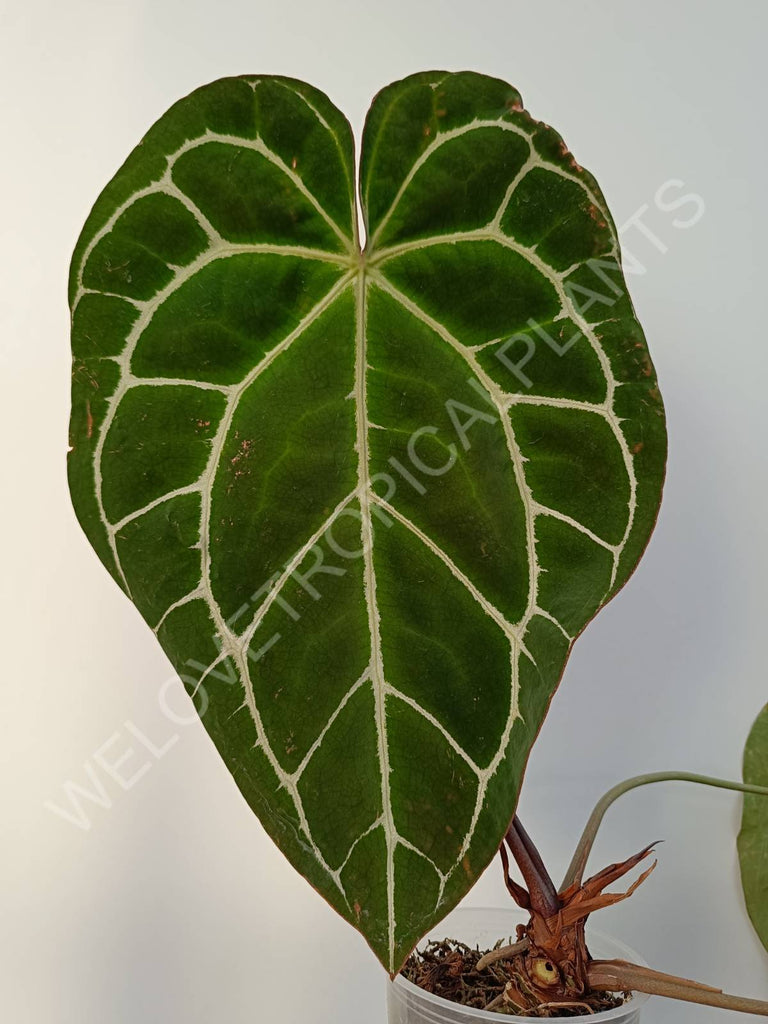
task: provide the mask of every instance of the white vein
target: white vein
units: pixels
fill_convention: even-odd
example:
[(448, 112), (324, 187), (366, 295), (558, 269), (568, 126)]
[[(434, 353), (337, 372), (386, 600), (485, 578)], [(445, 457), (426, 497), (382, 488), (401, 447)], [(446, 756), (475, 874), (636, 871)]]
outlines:
[(466, 575), (440, 547), (414, 523), (386, 500), (375, 493), (371, 493), (371, 501), (380, 507), (419, 539), (450, 571), (455, 578), (465, 587), (487, 615), (494, 621), (509, 639), (518, 643), (522, 643), (522, 637), (518, 629), (506, 619), (504, 615), (489, 601)]
[[(101, 240), (112, 231), (119, 220), (135, 203), (149, 196), (164, 194), (182, 203), (195, 219), (209, 239), (209, 252), (230, 255), (238, 253), (263, 253), (279, 255), (292, 255), (338, 263), (346, 267), (350, 265), (349, 257), (354, 254), (354, 243), (329, 216), (295, 171), (291, 168), (260, 139), (250, 139), (207, 131), (202, 135), (186, 141), (173, 153), (167, 156), (165, 170), (159, 178), (128, 196), (93, 235), (83, 250), (77, 275), (77, 286), (72, 306), (72, 315), (83, 294), (103, 294), (122, 299), (140, 308), (144, 305), (142, 301), (123, 295), (86, 287), (83, 280), (85, 268), (92, 253)], [(186, 153), (210, 143), (219, 143), (256, 151), (280, 169), (333, 230), (346, 249), (346, 256), (315, 248), (264, 243), (239, 244), (226, 241), (197, 206), (173, 181), (173, 169), (179, 158)]]
[(434, 870), (438, 876), (441, 886), (444, 886), (449, 876), (441, 870), (432, 858), (428, 856), (425, 852), (412, 843), (401, 836), (398, 841), (398, 845), (401, 846), (417, 855), (428, 863)]
[(341, 513), (350, 503), (358, 493), (356, 489), (344, 497), (324, 520), (320, 526), (289, 560), (270, 588), (263, 602), (257, 609), (252, 620), (239, 639), (240, 645), (245, 648), (249, 645), (254, 634), (263, 621), (271, 606), (280, 595), (288, 581), (308, 554), (317, 544), (334, 523)]
[(529, 147), (529, 156), (508, 189), (495, 220), (501, 221), (513, 190), (512, 185), (516, 186), (529, 171), (535, 167), (540, 167), (559, 176), (572, 181), (581, 187), (591, 202), (605, 217), (606, 223), (610, 223), (610, 218), (602, 202), (582, 179), (561, 167), (542, 158), (534, 149), (532, 137), (529, 133), (510, 121), (494, 119), (475, 119), (465, 125), (440, 133), (425, 149), (411, 167), (401, 184), (389, 208), (382, 218), (371, 238), (369, 249), (373, 249), (418, 171), (442, 146), (455, 139), (477, 130), (491, 128), (510, 132), (525, 139)]
[(543, 162), (534, 151), (529, 137), (529, 146), (530, 148), (528, 157), (510, 183), (491, 223), (492, 227), (501, 230), (501, 223), (510, 203), (512, 197), (518, 186), (529, 171), (538, 166), (543, 166)]
[(353, 242), (332, 218), (305, 184), (301, 176), (284, 162), (280, 156), (267, 146), (259, 136), (252, 139), (207, 130), (203, 135), (182, 144), (173, 156), (174, 162), (187, 152), (205, 145), (212, 144), (230, 145), (242, 149), (252, 150), (262, 156), (284, 173), (296, 189), (310, 204), (327, 224), (342, 243), (349, 256), (354, 253)]
[(226, 651), (221, 651), (213, 661), (203, 672), (200, 676), (191, 694), (191, 697), (195, 697), (205, 681), (218, 665), (225, 661), (229, 656)]
[(157, 635), (170, 614), (179, 608), (197, 599), (203, 598), (207, 595), (201, 583), (184, 595), (169, 605), (155, 626), (153, 631)]
[[(231, 393), (213, 440), (208, 463), (198, 482), (202, 493), (201, 536), (203, 540), (203, 584), (209, 593), (212, 610), (221, 616), (210, 586), (210, 522), (213, 481), (217, 473), (222, 452), (241, 397), (254, 381), (322, 315), (350, 283), (351, 274), (347, 274), (339, 280), (288, 335), (262, 358)], [(234, 635), (227, 625), (226, 631), (234, 644)]]
[[(614, 376), (609, 358), (594, 329), (579, 311), (565, 287), (566, 272), (560, 273), (555, 271), (539, 257), (533, 248), (522, 245), (493, 226), (493, 222), (483, 228), (464, 232), (457, 232), (391, 247), (379, 253), (377, 259), (378, 264), (405, 252), (425, 249), (435, 245), (474, 241), (491, 241), (510, 249), (525, 258), (554, 288), (562, 310), (576, 325), (596, 355), (606, 384), (606, 395), (603, 403), (587, 403), (569, 399), (504, 393), (497, 385), (493, 385), (505, 408), (518, 404), (536, 404), (596, 413), (602, 416), (608, 424), (617, 442), (629, 485), (626, 526), (621, 542), (615, 548), (609, 590), (613, 588), (618, 572), (620, 557), (634, 524), (637, 504), (637, 482), (631, 453), (614, 407), (616, 390), (621, 384)], [(475, 349), (460, 345), (454, 340), (454, 346), (459, 345), (461, 351), (479, 367), (474, 355)], [(386, 280), (379, 272), (376, 277), (379, 282)], [(489, 386), (478, 376), (485, 387)]]
[[(141, 508), (124, 516), (116, 523), (110, 522), (104, 509), (101, 464), (104, 445), (121, 400), (130, 388), (141, 385), (143, 379), (134, 377), (127, 368), (136, 345), (155, 310), (180, 285), (178, 278), (188, 279), (194, 273), (192, 269), (197, 264), (191, 264), (149, 304), (132, 328), (120, 359), (124, 372), (117, 388), (109, 402), (107, 413), (101, 426), (94, 454), (95, 488), (100, 516), (109, 540), (117, 568), (126, 587), (129, 591), (117, 550), (115, 538), (118, 531), (132, 520), (176, 496), (197, 491), (203, 494), (206, 487), (210, 490), (227, 433), (241, 396), (254, 380), (302, 334), (328, 307), (349, 284), (352, 275), (350, 271), (341, 278), (286, 337), (270, 350), (237, 385), (227, 389), (227, 406), (213, 441), (209, 461), (198, 480), (160, 496)], [(206, 538), (208, 527), (208, 511), (203, 500), (202, 536)], [(201, 257), (196, 263), (204, 264)]]
[[(511, 682), (510, 691), (510, 708), (497, 751), (491, 762), (479, 775), (475, 804), (471, 820), (456, 860), (456, 865), (463, 865), (471, 845), (484, 804), (488, 785), (507, 754), (507, 749), (515, 723), (522, 718), (519, 709), (519, 668), (520, 658), (525, 653), (513, 645), (510, 651)], [(441, 883), (435, 906), (440, 907), (448, 875)]]
[(597, 545), (609, 551), (615, 556), (621, 553), (622, 544), (611, 544), (595, 533), (584, 524), (572, 517), (558, 510), (535, 501), (533, 508), (536, 515), (542, 515), (554, 518), (568, 525), (586, 536)]
[(327, 734), (351, 699), (370, 678), (370, 670), (367, 666), (365, 671), (347, 691), (329, 718), (321, 731), (304, 756), (298, 767), (291, 774), (291, 779), (297, 784), (312, 758), (321, 745)]
[(167, 492), (137, 509), (126, 515), (116, 522), (107, 526), (108, 532), (117, 535), (129, 523), (145, 515), (157, 507), (177, 497), (199, 492), (201, 488), (200, 480)]
[[(370, 275), (376, 284), (461, 354), (494, 403), (503, 427), (509, 453), (524, 508), (529, 572), (527, 605), (520, 621), (515, 625), (519, 636), (524, 634), (537, 606), (539, 565), (536, 551), (534, 530), (535, 512), (533, 498), (524, 473), (524, 459), (517, 443), (509, 418), (505, 414), (505, 397), (501, 390), (480, 366), (473, 352), (456, 339), (447, 329), (374, 270)], [(478, 776), (478, 787), (474, 811), (457, 862), (461, 863), (469, 848), (483, 805), (488, 784), (506, 755), (506, 749), (515, 721), (521, 717), (519, 707), (519, 658), (527, 655), (513, 634), (510, 639), (511, 680), (509, 709), (498, 750), (492, 761)], [(442, 898), (445, 882), (441, 882), (437, 904)]]
[(389, 295), (415, 317), (437, 334), (461, 355), (494, 404), (503, 429), (518, 488), (524, 508), (527, 553), (529, 569), (528, 594), (526, 608), (519, 622), (514, 624), (519, 636), (523, 635), (536, 602), (539, 567), (536, 551), (534, 526), (535, 514), (533, 498), (524, 473), (524, 458), (515, 437), (509, 418), (505, 413), (506, 395), (496, 383), (482, 368), (472, 350), (456, 339), (446, 327), (427, 313), (415, 302), (395, 287), (376, 270), (368, 272), (376, 285)]
[(561, 622), (550, 612), (538, 606), (535, 610), (535, 616), (544, 618), (556, 626), (556, 627), (571, 644), (573, 642), (574, 638), (565, 628)]
[(126, 378), (127, 388), (142, 386), (159, 387), (173, 386), (190, 387), (199, 389), (216, 391), (225, 395), (229, 395), (237, 388), (236, 384), (225, 385), (212, 382), (185, 378), (153, 377), (142, 377), (127, 373)]
[(341, 881), (341, 877), (351, 858), (360, 842), (384, 823), (383, 816), (379, 816), (375, 821), (358, 836), (356, 838), (351, 845), (341, 865), (334, 871), (331, 874), (338, 887), (343, 891), (343, 886)]
[(390, 962), (394, 961), (395, 929), (396, 925), (394, 901), (394, 856), (398, 838), (393, 816), (390, 788), (390, 764), (387, 732), (386, 689), (381, 642), (379, 612), (376, 596), (376, 579), (373, 558), (373, 531), (371, 509), (371, 487), (368, 437), (367, 382), (366, 291), (365, 271), (361, 266), (357, 279), (355, 385), (356, 409), (356, 448), (358, 456), (358, 486), (361, 514), (361, 538), (363, 547), (365, 596), (371, 642), (371, 658), (370, 669), (375, 705), (375, 720), (381, 781), (381, 798), (386, 857), (388, 934)]
[(399, 700), (404, 703), (438, 730), (448, 744), (470, 768), (479, 779), (482, 775), (482, 770), (474, 760), (463, 748), (448, 729), (431, 713), (410, 696), (389, 684), (385, 684), (385, 694)]
[[(329, 123), (307, 96), (284, 81), (279, 81), (278, 84), (286, 89), (302, 101), (310, 110), (324, 129), (331, 135), (340, 158), (341, 163), (346, 175), (348, 171), (344, 152), (338, 136), (333, 130)], [(358, 231), (357, 209), (355, 199), (355, 182), (347, 177), (350, 193), (350, 222), (353, 228), (352, 251), (355, 255), (359, 252), (360, 245)]]

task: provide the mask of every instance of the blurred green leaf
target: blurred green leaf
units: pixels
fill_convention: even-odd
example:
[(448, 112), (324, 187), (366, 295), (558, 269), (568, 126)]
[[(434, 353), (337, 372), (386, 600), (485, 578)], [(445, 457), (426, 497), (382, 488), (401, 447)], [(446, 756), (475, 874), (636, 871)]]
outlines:
[[(768, 797), (746, 794), (743, 799), (743, 811), (741, 828), (738, 838), (738, 846), (742, 883), (749, 916), (763, 944), (768, 952)], [(758, 716), (750, 732), (745, 749), (743, 769), (744, 781), (755, 785), (768, 786), (768, 703)]]

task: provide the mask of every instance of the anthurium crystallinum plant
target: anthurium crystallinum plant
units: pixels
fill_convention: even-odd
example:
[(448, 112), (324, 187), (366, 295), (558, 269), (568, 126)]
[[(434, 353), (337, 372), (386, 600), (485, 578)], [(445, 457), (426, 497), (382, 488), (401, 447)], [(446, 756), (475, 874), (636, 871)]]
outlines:
[[(353, 136), (345, 118), (322, 93), (301, 81), (269, 76), (220, 79), (178, 102), (153, 126), (98, 198), (76, 246), (71, 270), (73, 385), (69, 482), (78, 519), (99, 557), (158, 637), (245, 799), (288, 859), (364, 937), (391, 976), (400, 971), (418, 941), (458, 903), (500, 849), (511, 895), (531, 916), (513, 947), (493, 959), (508, 971), (503, 1008), (522, 1012), (587, 1000), (599, 991), (653, 991), (764, 1012), (767, 1007), (619, 961), (593, 961), (583, 936), (586, 915), (631, 893), (612, 895), (605, 888), (646, 859), (648, 849), (583, 881), (589, 835), (559, 890), (514, 812), (525, 765), (576, 636), (631, 575), (648, 541), (660, 503), (666, 451), (664, 411), (650, 356), (622, 277), (616, 229), (597, 184), (552, 129), (532, 119), (511, 85), (479, 74), (428, 72), (392, 84), (377, 95), (367, 116), (356, 181)], [(526, 886), (509, 876), (510, 855)]]

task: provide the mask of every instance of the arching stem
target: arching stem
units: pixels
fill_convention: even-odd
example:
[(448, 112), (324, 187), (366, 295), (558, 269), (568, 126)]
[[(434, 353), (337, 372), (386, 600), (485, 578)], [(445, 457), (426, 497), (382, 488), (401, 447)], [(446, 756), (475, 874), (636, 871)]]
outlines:
[(735, 791), (768, 796), (768, 788), (715, 778), (699, 774), (679, 772), (658, 772), (632, 777), (616, 785), (602, 796), (593, 809), (575, 851), (560, 888), (561, 892), (575, 884), (580, 884), (599, 828), (607, 811), (616, 799), (633, 789), (657, 782), (682, 781)]

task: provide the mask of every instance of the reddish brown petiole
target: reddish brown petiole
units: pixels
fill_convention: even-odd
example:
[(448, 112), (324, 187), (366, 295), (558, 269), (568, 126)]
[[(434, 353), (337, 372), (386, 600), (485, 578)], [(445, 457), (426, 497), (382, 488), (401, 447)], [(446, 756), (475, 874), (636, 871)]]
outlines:
[[(517, 903), (531, 914), (528, 924), (518, 927), (518, 943), (489, 953), (478, 962), (477, 969), (482, 970), (491, 964), (506, 959), (510, 978), (503, 999), (523, 1009), (576, 1003), (589, 1006), (589, 998), (600, 992), (638, 991), (768, 1016), (768, 1003), (725, 994), (718, 989), (620, 960), (592, 960), (586, 945), (585, 924), (590, 913), (627, 899), (650, 874), (656, 865), (656, 860), (623, 892), (606, 892), (606, 887), (624, 876), (650, 854), (655, 844), (650, 845), (622, 862), (610, 865), (583, 882), (577, 880), (558, 892), (536, 848), (516, 816), (510, 825), (500, 850), (506, 887)], [(508, 848), (522, 875), (526, 889), (510, 878)]]

